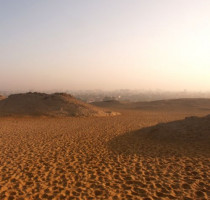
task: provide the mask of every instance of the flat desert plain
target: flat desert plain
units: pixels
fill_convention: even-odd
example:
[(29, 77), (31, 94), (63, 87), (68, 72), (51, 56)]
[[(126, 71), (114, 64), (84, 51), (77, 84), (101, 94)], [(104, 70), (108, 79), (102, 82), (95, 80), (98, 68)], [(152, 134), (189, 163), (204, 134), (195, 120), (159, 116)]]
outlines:
[(210, 128), (210, 117), (203, 117), (210, 113), (210, 109), (195, 108), (191, 109), (177, 108), (158, 109), (154, 108), (145, 109), (141, 108), (137, 109), (120, 106), (114, 104), (109, 107), (122, 115), (98, 117), (93, 116), (89, 117), (0, 117), (0, 200), (24, 199), (74, 199), (89, 200), (93, 199), (118, 200), (141, 199), (145, 200), (174, 199), (187, 200), (210, 199), (210, 144), (209, 140)]

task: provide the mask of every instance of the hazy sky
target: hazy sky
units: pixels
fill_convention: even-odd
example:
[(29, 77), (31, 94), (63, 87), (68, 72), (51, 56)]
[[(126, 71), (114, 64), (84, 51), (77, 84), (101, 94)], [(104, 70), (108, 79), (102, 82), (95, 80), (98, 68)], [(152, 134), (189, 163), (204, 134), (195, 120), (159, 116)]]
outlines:
[(192, 90), (210, 90), (210, 0), (0, 0), (0, 90), (17, 90), (80, 89), (118, 89), (122, 88), (135, 89)]

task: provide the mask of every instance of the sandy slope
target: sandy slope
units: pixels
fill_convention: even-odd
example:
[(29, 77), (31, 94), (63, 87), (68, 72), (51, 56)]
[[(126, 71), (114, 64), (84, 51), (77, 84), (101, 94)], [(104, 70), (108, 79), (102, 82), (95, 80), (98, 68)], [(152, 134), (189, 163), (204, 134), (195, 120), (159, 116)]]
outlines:
[(185, 99), (176, 99), (162, 100), (146, 102), (129, 102), (111, 101), (93, 102), (92, 104), (96, 106), (110, 108), (115, 107), (113, 108), (124, 109), (145, 110), (153, 110), (151, 111), (158, 110), (165, 110), (163, 111), (174, 110), (174, 111), (179, 110), (190, 111), (195, 110), (193, 111), (200, 110), (209, 110), (210, 113), (210, 99), (206, 98), (189, 98)]
[(2, 100), (6, 98), (2, 95), (0, 95), (0, 100)]
[[(208, 110), (186, 112), (178, 110), (173, 112), (121, 110), (122, 115), (110, 117), (70, 118), (51, 118), (45, 117), (29, 118), (0, 118), (0, 199), (98, 199), (148, 199), (186, 199), (190, 200), (201, 199), (209, 199), (210, 167), (210, 155), (209, 148), (200, 148), (201, 141), (196, 143), (192, 136), (199, 138), (199, 133), (208, 139), (209, 127), (209, 118), (199, 118), (185, 119), (185, 117), (194, 115), (203, 116), (208, 114)], [(164, 133), (176, 134), (175, 138), (184, 135), (179, 145), (179, 138), (174, 142)], [(154, 134), (156, 138), (145, 136), (145, 133)], [(198, 145), (189, 147), (189, 136), (191, 142)], [(188, 148), (184, 150), (185, 143)], [(166, 123), (155, 126), (162, 122)]]
[(85, 103), (76, 99), (73, 96), (63, 93), (48, 94), (42, 93), (25, 93), (23, 94), (17, 94), (11, 95), (5, 99), (0, 102), (0, 116), (23, 115), (30, 115), (65, 116), (106, 116), (114, 114), (114, 115), (117, 113), (107, 112), (101, 109)]

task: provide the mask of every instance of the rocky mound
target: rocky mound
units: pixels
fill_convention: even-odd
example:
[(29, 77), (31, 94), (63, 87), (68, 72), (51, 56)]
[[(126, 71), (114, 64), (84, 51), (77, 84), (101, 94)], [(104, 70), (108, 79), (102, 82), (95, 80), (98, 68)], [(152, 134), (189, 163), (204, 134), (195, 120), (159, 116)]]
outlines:
[(27, 115), (34, 115), (55, 116), (102, 116), (117, 115), (118, 113), (107, 111), (100, 109), (76, 99), (73, 96), (63, 93), (47, 94), (43, 93), (27, 93), (23, 94), (17, 94), (11, 95), (7, 98), (2, 100), (0, 103), (0, 116)]

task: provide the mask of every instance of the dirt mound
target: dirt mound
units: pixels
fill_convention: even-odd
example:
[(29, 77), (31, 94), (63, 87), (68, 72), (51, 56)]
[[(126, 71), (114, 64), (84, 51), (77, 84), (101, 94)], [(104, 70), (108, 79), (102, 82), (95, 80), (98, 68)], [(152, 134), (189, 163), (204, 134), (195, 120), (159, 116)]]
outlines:
[(56, 116), (103, 116), (116, 115), (117, 113), (102, 110), (93, 106), (76, 99), (72, 96), (68, 94), (62, 93), (48, 94), (42, 93), (38, 93), (33, 93), (17, 94), (11, 95), (5, 99), (0, 102), (0, 116), (21, 115), (33, 115)]

